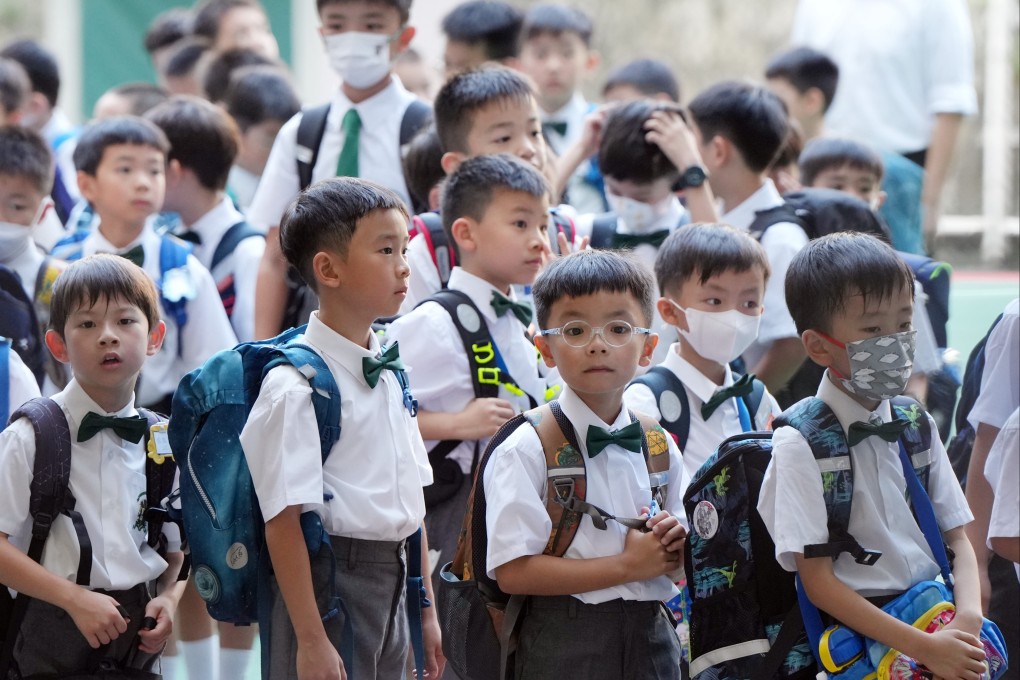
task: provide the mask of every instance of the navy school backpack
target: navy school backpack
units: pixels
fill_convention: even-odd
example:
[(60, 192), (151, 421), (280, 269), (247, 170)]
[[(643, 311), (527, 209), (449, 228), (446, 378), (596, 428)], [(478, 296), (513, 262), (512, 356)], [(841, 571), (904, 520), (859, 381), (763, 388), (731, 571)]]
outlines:
[[(684, 562), (691, 604), (691, 679), (730, 678), (808, 680), (818, 673), (798, 605), (794, 574), (783, 569), (775, 559), (775, 544), (756, 509), (763, 477), (772, 455), (772, 432), (753, 432), (727, 438), (694, 477), (683, 499), (690, 527)], [(846, 436), (836, 416), (824, 402), (814, 397), (797, 402), (774, 422), (775, 429), (787, 424), (799, 431), (808, 441), (822, 477), (830, 535), (828, 543), (804, 547), (806, 557), (836, 557), (846, 551), (862, 564), (873, 564), (882, 554), (865, 549), (848, 532), (854, 479)], [(917, 402), (904, 396), (892, 400), (893, 415), (910, 423), (901, 438), (922, 484), (927, 487), (931, 461), (931, 432), (927, 415)]]
[(44, 344), (35, 306), (26, 294), (17, 273), (5, 266), (0, 265), (0, 335), (9, 339), (11, 348), (18, 353), (22, 360), (36, 378), (37, 382), (41, 387), (44, 377), (47, 352)]
[[(504, 680), (512, 677), (515, 634), (527, 596), (510, 596), (500, 590), (498, 583), (487, 576), (486, 561), (487, 544), (486, 515), (487, 506), (483, 482), (484, 470), (494, 450), (516, 429), (527, 424), (535, 428), (545, 453), (547, 468), (547, 507), (553, 528), (544, 554), (563, 557), (586, 514), (598, 528), (605, 529), (607, 520), (617, 521), (631, 528), (644, 529), (645, 519), (614, 517), (586, 501), (585, 456), (581, 455), (573, 426), (563, 413), (556, 401), (518, 415), (505, 423), (489, 441), (478, 467), (454, 558), (441, 568), (438, 598), (443, 650), (449, 666), (459, 677), (474, 680)], [(656, 421), (647, 416), (631, 413), (631, 420), (640, 420), (644, 435), (642, 451), (648, 471), (650, 492), (661, 508), (668, 493), (669, 467), (668, 444), (665, 433)]]

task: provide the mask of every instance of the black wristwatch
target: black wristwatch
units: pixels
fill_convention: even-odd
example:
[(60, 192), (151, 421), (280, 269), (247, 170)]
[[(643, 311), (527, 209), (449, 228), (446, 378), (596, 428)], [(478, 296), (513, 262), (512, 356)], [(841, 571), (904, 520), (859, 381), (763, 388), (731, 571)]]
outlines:
[(707, 172), (703, 166), (697, 165), (693, 165), (686, 168), (672, 186), (672, 191), (677, 192), (685, 189), (701, 187), (708, 178)]

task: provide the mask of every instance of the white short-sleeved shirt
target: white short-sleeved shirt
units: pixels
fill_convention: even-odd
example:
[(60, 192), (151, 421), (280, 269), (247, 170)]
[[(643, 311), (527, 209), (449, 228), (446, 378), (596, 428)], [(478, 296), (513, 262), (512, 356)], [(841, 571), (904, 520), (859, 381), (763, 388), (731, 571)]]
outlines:
[[(684, 467), (691, 479), (722, 441), (743, 431), (740, 423), (736, 398), (729, 399), (718, 407), (707, 421), (702, 418), (701, 409), (717, 390), (733, 385), (733, 377), (729, 367), (725, 367), (725, 375), (722, 385), (718, 385), (679, 355), (679, 346), (675, 343), (669, 347), (665, 360), (660, 364), (673, 373), (686, 388), (687, 403), (685, 407), (690, 412), (690, 428), (686, 447), (682, 451)], [(661, 421), (663, 416), (652, 390), (646, 385), (636, 383), (629, 386), (624, 395), (625, 402), (628, 408), (652, 415)], [(773, 397), (766, 391), (763, 397), (771, 407), (771, 417), (779, 416), (781, 410)], [(758, 428), (765, 429), (770, 423), (756, 423)]]
[[(1014, 411), (1001, 429), (989, 452), (984, 471), (985, 476), (993, 490), (993, 501), (988, 532), (989, 546), (991, 538), (1014, 538), (1020, 536), (1020, 409)], [(1018, 578), (1020, 580), (1020, 564), (1015, 564)]]
[(238, 207), (246, 214), (249, 210), (259, 183), (260, 175), (257, 175), (236, 164), (232, 166), (228, 176), (227, 191), (236, 199)]
[(321, 458), (320, 440), (308, 382), (293, 366), (282, 366), (269, 371), (240, 437), (263, 515), (268, 521), (290, 506), (301, 506), (303, 511), (318, 512), (329, 535), (374, 540), (403, 540), (420, 527), (425, 511), (422, 488), (432, 483), (432, 473), (415, 419), (404, 408), (402, 391), (395, 374), (385, 369), (375, 389), (369, 387), (363, 376), (362, 360), (379, 354), (379, 343), (372, 333), (369, 350), (354, 344), (321, 322), (316, 311), (311, 316), (303, 342), (321, 355), (336, 380), (341, 396), (341, 435), (323, 465)]
[[(488, 538), (487, 573), (492, 579), (496, 568), (520, 557), (542, 554), (553, 527), (545, 505), (547, 469), (541, 442), (533, 427), (524, 424), (495, 449), (482, 475), (487, 503), (486, 525)], [(646, 465), (642, 455), (612, 444), (593, 459), (587, 456), (585, 437), (589, 424), (616, 431), (631, 422), (625, 407), (612, 424), (602, 422), (569, 387), (565, 387), (558, 401), (565, 415), (573, 425), (586, 469), (587, 501), (616, 516), (637, 517), (642, 507), (649, 507), (651, 492)], [(563, 556), (570, 559), (587, 559), (617, 555), (623, 552), (627, 528), (610, 520), (606, 531), (597, 530), (588, 517), (582, 519), (574, 539)], [(575, 594), (583, 603), (595, 604), (615, 599), (668, 601), (678, 592), (667, 575), (644, 581), (632, 582), (596, 591)], [(675, 443), (667, 436), (670, 460), (668, 497), (663, 508), (687, 526), (682, 499), (689, 481)]]
[(935, 113), (973, 114), (978, 110), (974, 86), (973, 39), (966, 0), (799, 0), (794, 20), (792, 44), (810, 46), (828, 54), (839, 66), (839, 85), (825, 121), (828, 133), (867, 142), (879, 150), (904, 153), (923, 150), (929, 145)]
[[(39, 387), (33, 374), (13, 348), (8, 348), (8, 369), (9, 383), (7, 387), (10, 413), (0, 415), (0, 417), (8, 418), (20, 405), (33, 398), (41, 396)], [(0, 431), (7, 425), (6, 420), (0, 424)], [(5, 388), (1, 385), (0, 390)]]
[[(462, 412), (475, 397), (467, 354), (460, 336), (450, 316), (437, 302), (427, 302), (391, 324), (387, 331), (387, 342), (399, 341), (401, 354), (406, 366), (413, 393), (424, 411), (455, 413)], [(456, 266), (451, 274), (449, 288), (465, 293), (479, 310), (507, 370), (526, 395), (516, 395), (500, 385), (499, 397), (508, 401), (520, 412), (533, 407), (528, 395), (538, 404), (545, 403), (548, 386), (540, 371), (540, 363), (535, 347), (526, 339), (526, 327), (510, 312), (498, 317), (491, 304), (494, 286)], [(457, 461), (466, 473), (471, 471), (475, 441), (464, 441), (448, 455)], [(439, 442), (429, 439), (425, 444), (429, 450)], [(483, 448), (487, 439), (477, 443)]]
[[(162, 349), (145, 361), (136, 401), (143, 405), (156, 403), (175, 391), (181, 379), (188, 373), (201, 365), (216, 352), (234, 346), (236, 337), (224, 310), (213, 278), (194, 255), (189, 255), (185, 267), (195, 289), (195, 296), (186, 303), (187, 321), (181, 330), (173, 318), (166, 314), (161, 303), (160, 312), (167, 327)], [(157, 285), (161, 278), (160, 261), (161, 238), (147, 223), (138, 237), (124, 248), (116, 248), (96, 228), (82, 243), (82, 258), (97, 253), (122, 253), (142, 244), (144, 252), (143, 270)]]
[[(773, 342), (786, 338), (798, 337), (795, 324), (789, 312), (785, 297), (785, 280), (787, 271), (793, 258), (808, 242), (808, 236), (799, 225), (788, 222), (780, 222), (769, 227), (761, 238), (761, 243), (766, 252), (771, 270), (763, 301), (764, 310), (757, 340), (743, 354), (749, 369), (753, 368), (764, 355)], [(737, 206), (731, 207), (721, 216), (720, 221), (747, 232), (753, 222), (757, 212), (783, 205), (783, 200), (771, 179), (766, 179), (759, 189)]]
[(930, 320), (926, 307), (928, 297), (924, 292), (920, 282), (915, 280), (912, 325), (916, 332), (915, 341), (915, 353), (913, 361), (913, 374), (927, 374), (937, 370), (942, 367), (941, 354), (937, 346)]
[[(93, 549), (90, 587), (114, 590), (123, 590), (159, 577), (167, 568), (167, 563), (146, 542), (146, 526), (143, 519), (146, 491), (144, 439), (136, 444), (123, 440), (110, 429), (103, 430), (85, 442), (77, 442), (79, 423), (88, 412), (121, 417), (138, 415), (132, 402), (115, 413), (107, 413), (92, 400), (76, 381), (72, 382), (53, 398), (67, 416), (72, 446), (69, 488), (76, 500), (75, 509), (82, 515)], [(20, 551), (26, 552), (31, 539), (32, 523), (29, 513), (30, 485), (36, 453), (34, 430), (27, 419), (20, 419), (0, 434), (0, 529)], [(71, 581), (76, 579), (80, 551), (77, 537), (70, 518), (61, 515), (54, 522), (43, 554), (42, 565), (50, 572)], [(170, 552), (180, 551), (180, 538), (175, 525), (168, 523), (164, 528)]]
[[(923, 580), (935, 578), (939, 568), (905, 498), (906, 484), (897, 447), (876, 437), (869, 437), (849, 451), (855, 475), (849, 531), (865, 549), (881, 551), (883, 556), (871, 567), (858, 564), (844, 552), (834, 563), (834, 573), (845, 585), (866, 597), (898, 593)], [(785, 570), (795, 571), (795, 554), (802, 554), (806, 545), (825, 543), (829, 537), (820, 470), (805, 439), (792, 427), (779, 427), (773, 435), (773, 456), (764, 478), (757, 508), (776, 545), (776, 557)], [(931, 465), (928, 490), (940, 529), (944, 532), (970, 522), (973, 518), (933, 423), (929, 417), (931, 429)], [(836, 386), (826, 373), (816, 395), (831, 407), (845, 432), (853, 422), (867, 421), (872, 414)], [(886, 399), (874, 412), (885, 422), (891, 421), (891, 404)]]
[[(339, 88), (332, 100), (318, 156), (312, 172), (312, 182), (336, 176), (336, 169), (344, 138), (341, 123), (348, 110), (356, 108), (361, 121), (359, 137), (359, 174), (361, 178), (373, 181), (396, 192), (407, 205), (411, 205), (402, 170), (400, 150), (400, 128), (405, 110), (415, 100), (415, 96), (406, 90), (396, 76), (391, 76), (391, 85), (364, 101), (353, 104)], [(303, 113), (298, 113), (283, 126), (277, 136), (248, 212), (248, 219), (254, 226), (265, 229), (278, 225), (286, 208), (297, 196), (301, 188), (297, 172), (297, 132)]]
[(985, 346), (985, 362), (981, 380), (981, 390), (968, 416), (969, 423), (976, 429), (981, 422), (1000, 429), (1013, 411), (1020, 406), (1020, 297), (1010, 302), (1004, 310), (1001, 319), (992, 330)]
[[(549, 145), (558, 157), (575, 145), (582, 136), (585, 119), (594, 109), (593, 105), (586, 101), (580, 92), (575, 92), (569, 101), (559, 110), (551, 113), (541, 112), (544, 133)], [(605, 209), (605, 198), (595, 187), (583, 181), (591, 169), (591, 159), (585, 159), (574, 172), (568, 182), (567, 189), (570, 203), (580, 212), (591, 213), (600, 212)], [(548, 126), (547, 123), (566, 123), (566, 132), (562, 134)]]
[[(222, 260), (211, 273), (218, 287), (226, 286), (232, 279), (235, 291), (235, 300), (230, 321), (239, 342), (254, 340), (255, 296), (256, 282), (259, 266), (265, 247), (265, 238), (251, 237), (240, 242), (233, 251)], [(198, 235), (203, 243), (195, 244), (194, 254), (205, 268), (209, 269), (217, 247), (228, 230), (246, 218), (235, 208), (231, 199), (225, 194), (217, 206), (198, 219), (188, 230)]]

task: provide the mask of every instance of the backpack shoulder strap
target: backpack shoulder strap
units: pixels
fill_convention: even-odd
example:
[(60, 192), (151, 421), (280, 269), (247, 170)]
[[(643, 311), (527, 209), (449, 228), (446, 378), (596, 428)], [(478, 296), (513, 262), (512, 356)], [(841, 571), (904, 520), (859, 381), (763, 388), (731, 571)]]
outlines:
[(593, 248), (598, 249), (608, 249), (613, 247), (614, 238), (616, 233), (618, 222), (617, 216), (612, 212), (607, 212), (593, 217), (591, 236), (589, 245)]
[(77, 228), (67, 236), (57, 242), (51, 250), (50, 255), (60, 260), (71, 262), (81, 259), (83, 252), (83, 243), (92, 232), (86, 228)]
[(528, 421), (535, 429), (541, 442), (546, 461), (547, 475), (546, 507), (552, 521), (552, 530), (544, 554), (562, 557), (571, 543), (579, 527), (582, 513), (569, 510), (564, 506), (573, 498), (583, 502), (586, 497), (586, 464), (575, 436), (573, 426), (563, 413), (557, 402), (551, 402), (528, 411), (524, 414)]
[(321, 456), (324, 463), (341, 432), (341, 397), (338, 386), (331, 372), (320, 355), (308, 346), (300, 343), (291, 341), (278, 348), (262, 372), (263, 377), (273, 368), (282, 364), (290, 364), (300, 372), (309, 383), (311, 389), (312, 402), (319, 428)]
[(11, 341), (7, 338), (0, 337), (0, 418), (2, 418), (2, 425), (0, 425), (0, 431), (6, 427), (10, 413), (10, 363)]
[(149, 429), (145, 437), (146, 463), (145, 467), (146, 481), (146, 507), (144, 516), (147, 526), (147, 544), (165, 557), (167, 549), (167, 544), (162, 532), (164, 524), (167, 520), (167, 513), (162, 504), (163, 499), (172, 493), (177, 466), (172, 454), (162, 454), (163, 451), (169, 451), (169, 444), (166, 438), (165, 417), (147, 409), (139, 408), (137, 412), (148, 420)]
[(658, 421), (645, 413), (630, 413), (632, 420), (636, 418), (641, 424), (643, 434), (642, 451), (646, 462), (652, 499), (657, 503), (660, 510), (664, 509), (668, 495), (670, 460), (668, 444), (664, 430)]
[(217, 245), (212, 258), (209, 269), (211, 271), (215, 269), (218, 265), (221, 262), (234, 251), (241, 242), (249, 238), (256, 237), (266, 238), (263, 233), (249, 224), (245, 219), (229, 227)]
[(655, 398), (660, 414), (660, 423), (665, 430), (674, 436), (681, 450), (686, 448), (690, 430), (690, 409), (685, 387), (673, 372), (662, 366), (654, 366), (644, 374), (634, 379), (631, 384), (643, 384), (651, 390)]
[(499, 396), (499, 386), (505, 377), (496, 360), (496, 348), (481, 313), (470, 297), (461, 291), (450, 289), (443, 289), (426, 300), (438, 303), (448, 313), (460, 336), (469, 362), (475, 398), (493, 398)]
[(425, 212), (414, 216), (413, 220), (419, 234), (425, 239), (433, 262), (438, 272), (442, 289), (446, 290), (452, 269), (457, 263), (456, 250), (450, 243), (439, 214), (434, 212)]
[(754, 219), (747, 229), (753, 238), (760, 241), (767, 229), (779, 223), (790, 222), (801, 226), (811, 239), (811, 232), (801, 214), (792, 204), (785, 202), (778, 206), (757, 211)]
[(909, 397), (899, 396), (892, 399), (890, 404), (893, 418), (908, 421), (908, 426), (900, 436), (915, 471), (923, 487), (928, 491), (931, 467), (933, 460), (933, 454), (931, 448), (932, 431), (928, 415), (920, 403)]
[(752, 391), (742, 398), (752, 419), (752, 427), (757, 430), (766, 430), (771, 429), (772, 413), (772, 409), (770, 400), (765, 398), (767, 389), (763, 382), (755, 377), (752, 382)]
[(304, 191), (311, 183), (313, 170), (316, 163), (326, 126), (330, 104), (326, 103), (303, 111), (296, 135), (296, 157), (297, 171), (300, 191)]
[(421, 100), (415, 97), (405, 110), (402, 118), (399, 133), (399, 144), (401, 148), (407, 145), (428, 122), (432, 120), (433, 115), (432, 106)]
[(549, 212), (551, 221), (554, 229), (549, 229), (549, 235), (550, 245), (554, 254), (560, 255), (559, 249), (558, 235), (563, 234), (569, 244), (573, 244), (576, 238), (576, 227), (572, 218), (565, 214), (560, 209), (553, 207)]

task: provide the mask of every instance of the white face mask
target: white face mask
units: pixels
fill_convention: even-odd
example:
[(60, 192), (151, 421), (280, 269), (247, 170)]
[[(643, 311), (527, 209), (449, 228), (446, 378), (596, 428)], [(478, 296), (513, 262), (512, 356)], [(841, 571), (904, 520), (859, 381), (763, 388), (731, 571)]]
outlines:
[(45, 212), (51, 205), (51, 199), (47, 197), (41, 201), (31, 222), (28, 226), (6, 222), (0, 222), (0, 260), (5, 262), (10, 260), (26, 251), (32, 243), (32, 235), (34, 226), (38, 224)]
[(387, 35), (363, 32), (344, 32), (323, 37), (331, 66), (345, 83), (353, 87), (363, 89), (377, 84), (386, 76), (390, 69), (390, 54), (389, 43), (401, 34)]
[(727, 364), (742, 354), (757, 339), (761, 318), (760, 314), (751, 316), (734, 309), (723, 312), (708, 312), (691, 308), (683, 308), (670, 299), (671, 304), (685, 313), (689, 331), (678, 328), (678, 332), (683, 335), (693, 348), (700, 356), (720, 364)]
[(646, 203), (607, 192), (606, 197), (611, 209), (627, 226), (630, 230), (636, 233), (644, 232), (649, 230), (670, 211), (675, 198), (671, 195), (655, 203)]

